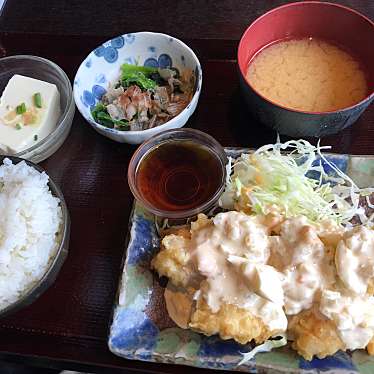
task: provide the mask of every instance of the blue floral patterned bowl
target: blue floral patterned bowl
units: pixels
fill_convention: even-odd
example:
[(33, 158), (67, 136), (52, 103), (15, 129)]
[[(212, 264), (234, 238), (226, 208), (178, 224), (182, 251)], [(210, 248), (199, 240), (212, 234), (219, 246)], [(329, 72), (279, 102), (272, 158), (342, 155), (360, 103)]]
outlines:
[[(75, 102), (80, 112), (93, 128), (101, 134), (115, 141), (133, 144), (139, 144), (156, 134), (165, 130), (183, 127), (196, 108), (200, 94), (202, 82), (202, 72), (200, 63), (194, 52), (185, 44), (177, 39), (165, 34), (149, 32), (139, 32), (131, 34), (124, 34), (104, 43), (89, 54), (79, 67), (74, 82), (74, 96)], [(120, 75), (120, 65), (126, 63), (165, 68), (166, 67), (174, 67), (181, 71), (185, 69), (191, 69), (195, 72), (196, 78), (195, 92), (191, 101), (181, 113), (166, 123), (157, 127), (141, 131), (121, 131), (103, 126), (95, 122), (91, 114), (91, 109), (101, 98), (110, 82), (115, 81)]]

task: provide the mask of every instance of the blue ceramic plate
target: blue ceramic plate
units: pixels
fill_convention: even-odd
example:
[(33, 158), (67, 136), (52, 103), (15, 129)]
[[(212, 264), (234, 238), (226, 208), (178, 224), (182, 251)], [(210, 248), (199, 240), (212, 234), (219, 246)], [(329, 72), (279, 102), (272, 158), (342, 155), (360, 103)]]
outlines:
[[(241, 371), (255, 373), (259, 372), (274, 373), (317, 373), (321, 372), (338, 373), (374, 373), (374, 356), (369, 356), (366, 351), (360, 350), (353, 353), (340, 352), (326, 359), (315, 359), (309, 362), (304, 360), (287, 346), (269, 353), (261, 353), (245, 365), (237, 367), (237, 363), (241, 360), (240, 351), (248, 351), (252, 347), (239, 345), (232, 340), (224, 341), (215, 336), (207, 337), (192, 331), (180, 329), (168, 317), (164, 301), (162, 288), (150, 269), (150, 261), (158, 249), (159, 240), (154, 223), (154, 216), (135, 203), (130, 222), (129, 242), (117, 299), (115, 305), (113, 318), (108, 342), (110, 350), (116, 355), (129, 359), (188, 365), (198, 367)], [(328, 155), (328, 159), (332, 161), (342, 170), (355, 180), (360, 187), (374, 186), (374, 156)], [(249, 152), (248, 149), (226, 148), (227, 153), (234, 158), (244, 152)]]

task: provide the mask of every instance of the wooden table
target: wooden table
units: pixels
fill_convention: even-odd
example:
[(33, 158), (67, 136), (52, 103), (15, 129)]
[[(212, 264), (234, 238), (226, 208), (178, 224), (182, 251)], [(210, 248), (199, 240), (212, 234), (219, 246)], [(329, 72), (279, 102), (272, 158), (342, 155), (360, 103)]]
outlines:
[[(123, 360), (110, 353), (106, 343), (112, 308), (120, 275), (129, 215), (133, 199), (128, 187), (126, 177), (127, 164), (136, 147), (111, 141), (94, 132), (77, 111), (70, 135), (60, 150), (42, 164), (63, 190), (71, 214), (72, 230), (69, 256), (55, 284), (31, 306), (7, 318), (0, 320), (0, 359), (48, 367), (78, 369), (94, 372), (159, 373), (197, 373), (197, 369)], [(239, 92), (235, 58), (238, 40), (248, 24), (265, 11), (286, 2), (278, 0), (267, 1), (251, 0), (192, 0), (136, 1), (132, 0), (86, 1), (51, 0), (47, 1), (7, 0), (0, 21), (0, 56), (16, 54), (32, 54), (49, 58), (61, 66), (72, 80), (81, 61), (96, 46), (115, 35), (142, 30), (165, 32), (180, 38), (193, 48), (202, 63), (204, 82), (199, 105), (188, 126), (202, 130), (212, 135), (225, 146), (239, 146), (256, 147), (276, 140), (276, 134), (253, 120), (247, 111)], [(374, 106), (371, 106), (355, 125), (336, 136), (323, 139), (322, 144), (331, 144), (335, 152), (363, 154), (374, 154)], [(352, 7), (374, 19), (374, 2), (370, 0), (347, 0), (339, 2)]]

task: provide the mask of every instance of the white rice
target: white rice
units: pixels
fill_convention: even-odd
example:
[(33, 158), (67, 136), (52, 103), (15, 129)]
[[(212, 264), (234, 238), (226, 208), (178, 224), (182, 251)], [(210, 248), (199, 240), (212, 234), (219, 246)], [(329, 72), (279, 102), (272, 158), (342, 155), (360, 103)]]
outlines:
[(43, 276), (47, 269), (50, 261), (56, 253), (59, 242), (57, 236), (62, 220), (62, 214), (59, 199), (53, 196), (48, 186), (48, 177), (45, 172), (41, 173), (29, 166), (23, 161), (15, 165), (7, 158), (0, 167), (0, 310), (18, 300), (24, 294), (33, 287), (38, 280)]

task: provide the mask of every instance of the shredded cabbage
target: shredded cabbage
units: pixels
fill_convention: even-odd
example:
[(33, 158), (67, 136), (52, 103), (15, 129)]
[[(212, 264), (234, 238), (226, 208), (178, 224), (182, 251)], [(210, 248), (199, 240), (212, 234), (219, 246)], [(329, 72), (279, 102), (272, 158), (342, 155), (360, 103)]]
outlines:
[[(360, 204), (360, 197), (363, 196), (370, 203), (368, 196), (374, 192), (374, 188), (360, 189), (349, 176), (345, 174), (334, 164), (323, 155), (322, 151), (332, 147), (326, 146), (315, 146), (304, 140), (292, 140), (287, 142), (266, 145), (260, 148), (252, 154), (242, 154), (237, 160), (230, 160), (229, 167), (231, 171), (227, 178), (225, 191), (220, 200), (220, 206), (226, 209), (234, 209), (259, 214), (266, 214), (275, 209), (288, 217), (302, 215), (306, 216), (310, 221), (317, 222), (325, 220), (332, 220), (339, 224), (350, 225), (353, 217), (357, 216), (363, 224), (372, 225), (374, 220), (374, 213), (368, 218)], [(327, 175), (323, 165), (333, 171), (334, 176)]]
[(242, 360), (236, 365), (239, 366), (251, 360), (257, 353), (266, 352), (270, 352), (272, 349), (281, 347), (286, 345), (287, 344), (287, 340), (285, 336), (282, 336), (281, 339), (273, 340), (268, 340), (266, 341), (262, 344), (257, 346), (249, 352), (244, 353), (240, 352), (243, 356)]

